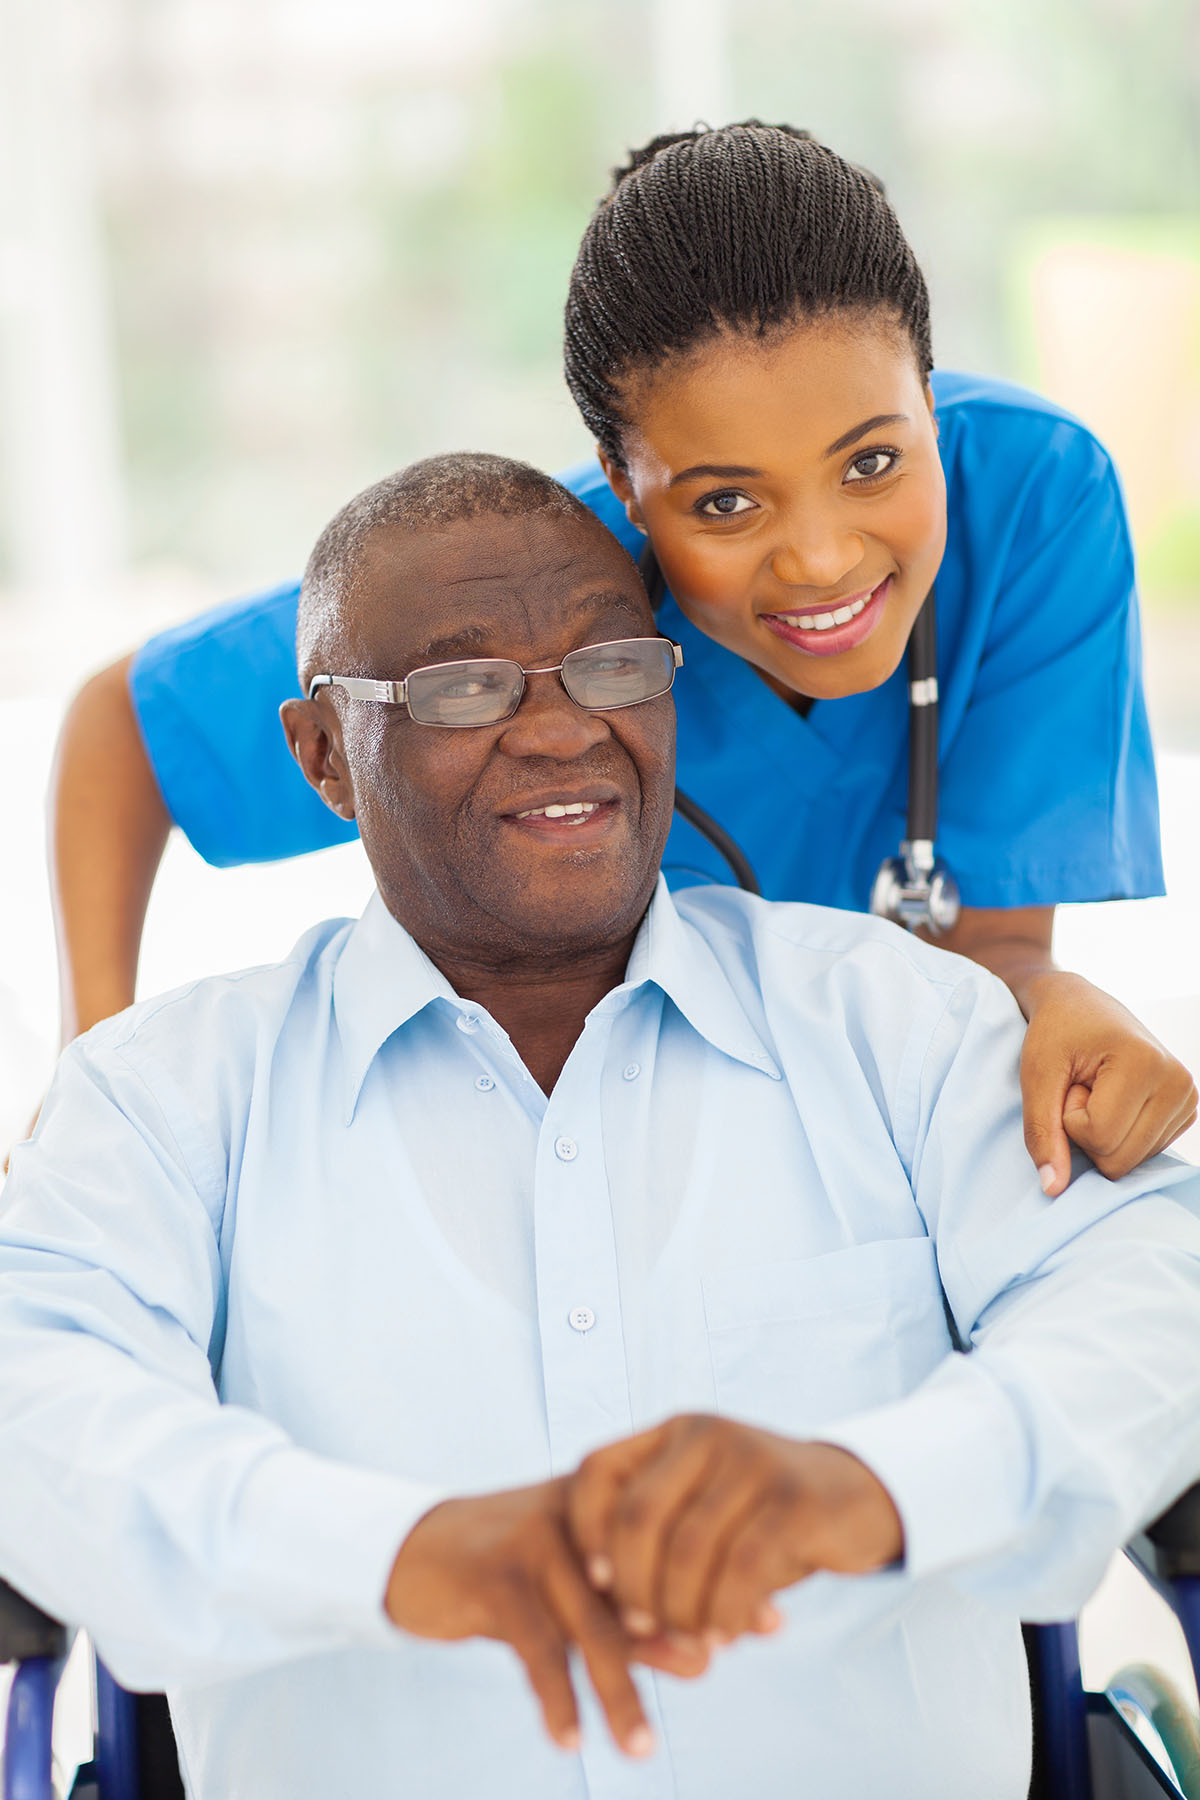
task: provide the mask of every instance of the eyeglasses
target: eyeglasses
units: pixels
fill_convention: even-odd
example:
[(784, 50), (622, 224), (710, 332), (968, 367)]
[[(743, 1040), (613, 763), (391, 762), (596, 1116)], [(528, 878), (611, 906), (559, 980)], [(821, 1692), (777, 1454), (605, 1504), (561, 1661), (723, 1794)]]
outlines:
[(609, 711), (636, 705), (667, 693), (683, 660), (681, 645), (657, 635), (586, 646), (571, 652), (555, 667), (526, 669), (512, 660), (491, 658), (455, 661), (418, 668), (398, 682), (322, 674), (311, 680), (307, 698), (312, 699), (320, 689), (338, 687), (355, 699), (405, 706), (413, 721), (432, 726), (459, 728), (492, 725), (514, 716), (526, 690), (526, 677), (535, 674), (558, 674), (569, 697), (585, 711)]

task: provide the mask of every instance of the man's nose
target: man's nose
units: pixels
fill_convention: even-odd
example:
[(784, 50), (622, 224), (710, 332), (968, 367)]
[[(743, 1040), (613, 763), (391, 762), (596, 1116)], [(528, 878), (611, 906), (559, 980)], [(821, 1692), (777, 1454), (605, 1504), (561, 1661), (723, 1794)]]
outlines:
[(517, 711), (504, 727), (499, 745), (506, 753), (515, 756), (552, 758), (569, 761), (584, 754), (608, 736), (608, 728), (603, 715), (586, 711), (575, 703), (566, 692), (558, 673), (537, 672), (526, 676), (525, 690)]
[(787, 522), (769, 550), (768, 561), (772, 575), (784, 585), (825, 590), (837, 587), (862, 562), (865, 542), (861, 533), (847, 527), (845, 522), (807, 512), (804, 517), (794, 517)]

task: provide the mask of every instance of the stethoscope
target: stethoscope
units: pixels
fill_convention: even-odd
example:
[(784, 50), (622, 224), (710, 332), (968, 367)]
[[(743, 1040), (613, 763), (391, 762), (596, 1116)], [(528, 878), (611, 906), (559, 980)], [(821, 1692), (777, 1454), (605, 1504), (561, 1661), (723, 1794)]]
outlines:
[[(962, 908), (956, 881), (935, 850), (938, 803), (938, 698), (935, 595), (931, 589), (914, 623), (907, 646), (909, 770), (905, 837), (896, 856), (884, 859), (873, 882), (868, 910), (911, 931), (924, 927), (934, 938), (953, 929)], [(752, 867), (735, 840), (697, 803), (677, 786), (674, 809), (710, 842), (731, 870), (739, 886), (758, 895), (761, 891)], [(647, 543), (638, 562), (653, 608), (657, 611), (666, 594), (666, 584), (652, 547)]]

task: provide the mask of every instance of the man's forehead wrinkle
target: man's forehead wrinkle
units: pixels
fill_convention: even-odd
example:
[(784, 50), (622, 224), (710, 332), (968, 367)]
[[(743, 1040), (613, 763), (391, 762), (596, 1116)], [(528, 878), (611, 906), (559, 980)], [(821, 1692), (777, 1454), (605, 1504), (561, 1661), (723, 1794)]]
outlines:
[(598, 522), (537, 515), (467, 520), (419, 531), (385, 525), (374, 530), (363, 545), (343, 598), (340, 641), (359, 666), (339, 672), (372, 674), (393, 679), (422, 664), (517, 652), (523, 661), (522, 644), (539, 646), (529, 653), (541, 661), (559, 626), (564, 627), (560, 654), (575, 646), (566, 639), (590, 613), (618, 612), (631, 620), (606, 630), (609, 636), (624, 636), (651, 623), (640, 580), (625, 553)]

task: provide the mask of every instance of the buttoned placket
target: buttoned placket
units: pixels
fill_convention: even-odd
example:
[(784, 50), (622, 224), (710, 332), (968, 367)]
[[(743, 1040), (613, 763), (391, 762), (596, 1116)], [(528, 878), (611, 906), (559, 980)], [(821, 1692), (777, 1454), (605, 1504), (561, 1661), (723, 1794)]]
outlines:
[(465, 1003), (460, 1003), (455, 1009), (454, 1023), (469, 1045), (478, 1065), (473, 1081), (473, 1089), (482, 1097), (495, 1093), (499, 1081), (503, 1080), (506, 1092), (519, 1101), (533, 1118), (540, 1122), (545, 1114), (545, 1097), (529, 1073), (507, 1036), (489, 1015)]
[[(554, 1473), (570, 1473), (589, 1450), (633, 1431), (612, 1207), (601, 1131), (602, 1097), (615, 1015), (627, 1002), (613, 996), (592, 1014), (549, 1099), (541, 1129), (535, 1166), (534, 1233), (539, 1317), (548, 1430)], [(649, 1721), (661, 1745), (658, 1754), (643, 1762), (617, 1752), (586, 1688), (580, 1695), (584, 1719), (583, 1761), (590, 1800), (669, 1800), (675, 1791), (669, 1755), (661, 1743), (664, 1726), (654, 1678), (639, 1670), (636, 1677)], [(621, 1090), (630, 1093), (621, 1077), (630, 1061), (614, 1070)]]
[(534, 1232), (537, 1290), (551, 1456), (556, 1474), (572, 1470), (589, 1449), (632, 1430), (614, 1233), (601, 1130), (600, 1095), (612, 1016), (592, 1014), (549, 1099), (539, 1134), (534, 1180)]

